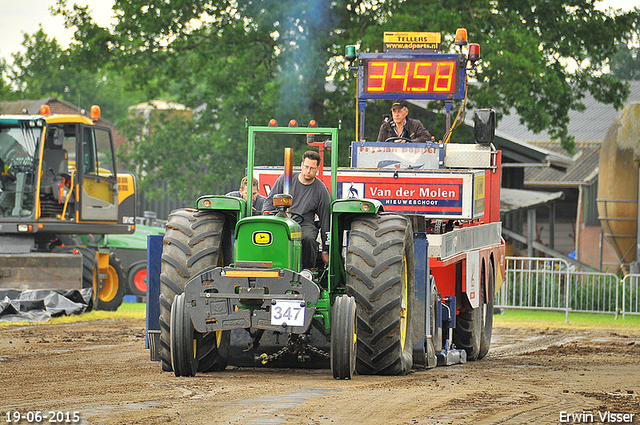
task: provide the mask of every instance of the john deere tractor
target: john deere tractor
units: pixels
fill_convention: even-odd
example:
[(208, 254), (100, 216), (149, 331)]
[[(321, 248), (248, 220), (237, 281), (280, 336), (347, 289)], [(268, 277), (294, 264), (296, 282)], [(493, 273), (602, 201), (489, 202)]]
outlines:
[[(338, 128), (249, 127), (248, 175), (253, 175), (255, 135), (265, 133), (293, 134), (311, 138), (317, 136), (330, 137), (330, 142), (321, 143), (334, 150), (331, 156), (331, 244), (328, 270), (302, 270), (300, 261), (301, 231), (295, 212), (290, 211), (291, 196), (287, 193), (274, 197), (275, 215), (251, 216), (251, 201), (222, 196), (201, 196), (195, 208), (176, 210), (169, 216), (162, 255), (160, 285), (161, 360), (165, 370), (173, 370), (176, 376), (192, 376), (199, 372), (222, 370), (229, 364), (250, 366), (261, 364), (290, 367), (331, 367), (335, 378), (351, 378), (356, 368), (360, 373), (403, 374), (411, 370), (413, 345), (410, 327), (414, 293), (413, 244), (410, 220), (403, 216), (383, 213), (380, 203), (374, 200), (336, 199), (336, 183)], [(285, 155), (285, 177), (291, 177), (292, 161), (290, 152)], [(367, 331), (356, 336), (356, 310)], [(344, 237), (345, 230), (349, 230), (349, 238)]]

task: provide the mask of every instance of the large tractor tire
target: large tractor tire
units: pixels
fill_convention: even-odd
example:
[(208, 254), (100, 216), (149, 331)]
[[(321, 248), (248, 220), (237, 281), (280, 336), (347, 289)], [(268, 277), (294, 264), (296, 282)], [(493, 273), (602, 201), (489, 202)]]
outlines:
[(111, 252), (109, 258), (109, 265), (107, 271), (107, 276), (99, 283), (98, 302), (97, 310), (115, 311), (122, 304), (124, 295), (125, 275), (121, 262), (115, 255), (115, 253)]
[[(172, 371), (171, 356), (171, 307), (176, 296), (182, 293), (187, 282), (207, 267), (229, 265), (232, 261), (232, 248), (230, 227), (223, 213), (212, 211), (202, 211), (192, 208), (174, 210), (169, 216), (163, 241), (163, 250), (161, 260), (160, 291), (159, 301), (160, 307), (160, 315), (159, 320), (161, 329), (160, 342), (160, 353), (162, 369), (166, 371)], [(197, 345), (195, 349), (197, 354), (198, 371), (223, 370), (227, 364), (229, 341), (229, 332), (218, 332), (196, 336)]]
[(412, 328), (415, 278), (414, 272), (412, 223), (403, 216), (383, 214), (356, 218), (351, 226), (346, 254), (347, 294), (353, 296), (356, 302), (357, 330), (356, 370), (360, 374), (400, 375), (409, 373), (413, 362), (412, 355), (413, 345)]
[(479, 354), (478, 359), (484, 358), (487, 354), (491, 344), (493, 320), (493, 314), (495, 298), (495, 270), (492, 262), (490, 260), (488, 274), (482, 274), (488, 278), (486, 282), (482, 282), (481, 300), (482, 308), (482, 318), (483, 322)]
[(331, 346), (331, 367), (334, 379), (351, 379), (355, 371), (357, 338), (356, 329), (356, 306), (354, 298), (345, 295), (335, 298), (332, 313)]

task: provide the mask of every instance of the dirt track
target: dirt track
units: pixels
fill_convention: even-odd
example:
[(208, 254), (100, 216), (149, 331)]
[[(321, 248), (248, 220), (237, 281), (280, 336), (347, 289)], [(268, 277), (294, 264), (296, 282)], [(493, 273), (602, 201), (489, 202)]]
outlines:
[(144, 349), (144, 320), (124, 319), (67, 325), (13, 327), (0, 329), (0, 422), (5, 423), (16, 411), (22, 414), (39, 411), (49, 417), (41, 423), (50, 423), (51, 412), (78, 412), (81, 424), (448, 424), (497, 424), (602, 423), (600, 416), (612, 411), (619, 423), (626, 418), (640, 425), (640, 331), (620, 331), (513, 328), (495, 328), (492, 349), (483, 361), (419, 371), (404, 377), (357, 376), (351, 381), (335, 381), (328, 370), (229, 369), (222, 373), (200, 374), (194, 378), (175, 378), (172, 373), (161, 373), (159, 364), (150, 362), (148, 350)]

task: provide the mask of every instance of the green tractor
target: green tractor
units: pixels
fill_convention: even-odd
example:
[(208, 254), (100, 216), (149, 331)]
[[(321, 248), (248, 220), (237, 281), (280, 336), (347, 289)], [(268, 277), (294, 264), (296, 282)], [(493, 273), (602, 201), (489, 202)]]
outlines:
[[(160, 356), (164, 370), (173, 370), (176, 376), (192, 376), (199, 372), (223, 370), (228, 364), (247, 366), (262, 364), (286, 367), (331, 367), (335, 379), (350, 379), (356, 371), (368, 374), (407, 374), (413, 365), (412, 317), (414, 290), (412, 223), (406, 216), (382, 213), (381, 204), (376, 200), (336, 199), (338, 132), (337, 128), (249, 127), (248, 158), (248, 175), (253, 176), (255, 136), (260, 133), (284, 133), (304, 136), (308, 140), (316, 136), (331, 137), (323, 146), (331, 151), (331, 240), (329, 267), (323, 271), (302, 270), (301, 265), (301, 228), (288, 211), (291, 200), (287, 194), (274, 197), (275, 215), (251, 216), (251, 201), (214, 195), (200, 197), (195, 208), (176, 210), (169, 215), (162, 253), (160, 283)], [(292, 164), (290, 159), (285, 166), (285, 177), (291, 175)], [(367, 332), (356, 335), (356, 319)]]

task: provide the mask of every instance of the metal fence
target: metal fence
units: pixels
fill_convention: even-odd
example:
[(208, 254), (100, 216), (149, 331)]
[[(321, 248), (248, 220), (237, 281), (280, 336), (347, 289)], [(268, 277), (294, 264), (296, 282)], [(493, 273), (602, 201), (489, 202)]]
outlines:
[(630, 274), (621, 279), (616, 274), (608, 273), (578, 271), (565, 260), (554, 258), (524, 257), (506, 257), (504, 284), (496, 295), (495, 303), (496, 307), (516, 309), (528, 309), (566, 311), (566, 322), (570, 312), (607, 313), (622, 315), (623, 320), (626, 314), (640, 314), (640, 275)]

